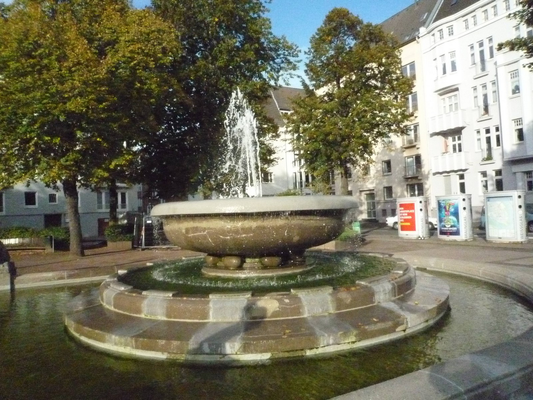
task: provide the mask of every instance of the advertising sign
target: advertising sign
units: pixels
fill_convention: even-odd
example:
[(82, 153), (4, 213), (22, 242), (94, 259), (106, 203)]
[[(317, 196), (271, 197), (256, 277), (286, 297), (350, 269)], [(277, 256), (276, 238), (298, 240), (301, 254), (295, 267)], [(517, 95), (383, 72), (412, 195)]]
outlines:
[(400, 231), (408, 231), (412, 232), (416, 231), (415, 202), (399, 203), (399, 227)]
[(500, 238), (514, 238), (516, 235), (516, 231), (514, 211), (514, 201), (512, 196), (503, 196), (499, 197), (486, 197), (486, 213), (487, 217), (486, 219), (487, 229), (490, 233), (490, 235)]
[(458, 201), (454, 199), (438, 199), (438, 216), (439, 214), (438, 222), (439, 220), (438, 233), (439, 235), (454, 236), (461, 236), (461, 226), (459, 214), (460, 210), (460, 205)]

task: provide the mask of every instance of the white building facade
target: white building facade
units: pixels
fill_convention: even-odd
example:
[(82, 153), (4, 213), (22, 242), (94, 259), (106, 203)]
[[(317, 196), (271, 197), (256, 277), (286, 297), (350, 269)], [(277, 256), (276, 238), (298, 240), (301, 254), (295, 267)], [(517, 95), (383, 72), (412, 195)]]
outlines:
[(515, 37), (517, 21), (509, 18), (510, 13), (518, 9), (517, 0), (482, 0), (466, 2), (443, 2), (432, 24), (421, 32), (419, 40), (423, 56), (422, 62), (425, 72), (425, 96), (427, 104), (426, 118), (428, 129), (429, 144), (428, 148), (431, 161), (430, 181), (433, 189), (430, 199), (431, 208), (435, 208), (435, 196), (465, 193), (471, 195), (474, 220), (478, 220), (486, 192), (517, 189), (527, 184), (524, 177), (531, 168), (533, 153), (528, 147), (526, 127), (531, 121), (531, 114), (526, 106), (531, 104), (531, 88), (530, 72), (523, 67), (524, 59), (518, 52), (498, 51), (497, 44)]

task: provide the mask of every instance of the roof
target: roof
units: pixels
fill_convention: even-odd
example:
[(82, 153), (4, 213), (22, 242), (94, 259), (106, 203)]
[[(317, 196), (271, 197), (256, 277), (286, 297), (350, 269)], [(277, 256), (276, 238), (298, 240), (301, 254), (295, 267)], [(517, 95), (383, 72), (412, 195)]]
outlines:
[(435, 22), (448, 17), (455, 14), (464, 9), (480, 1), (481, 0), (444, 0), (435, 18)]
[(267, 115), (271, 118), (280, 126), (284, 126), (285, 124), (281, 114), (283, 112), (288, 112), (292, 111), (291, 100), (297, 97), (304, 95), (305, 91), (303, 89), (287, 87), (279, 87), (271, 89), (271, 97), (267, 101), (265, 107)]
[[(432, 21), (434, 15), (439, 3), (443, 0), (414, 0), (413, 4), (394, 15), (380, 24), (382, 28), (385, 32), (392, 33), (401, 44), (405, 44), (416, 39), (417, 36), (421, 27), (427, 27)], [(448, 2), (452, 0), (444, 0)]]

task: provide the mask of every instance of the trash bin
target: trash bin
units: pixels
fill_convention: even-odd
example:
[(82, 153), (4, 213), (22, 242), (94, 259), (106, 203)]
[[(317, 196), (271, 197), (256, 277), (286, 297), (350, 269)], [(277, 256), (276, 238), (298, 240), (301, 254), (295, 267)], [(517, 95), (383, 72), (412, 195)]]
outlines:
[(360, 223), (359, 221), (356, 221), (352, 223), (352, 230), (357, 234), (361, 234), (361, 230)]

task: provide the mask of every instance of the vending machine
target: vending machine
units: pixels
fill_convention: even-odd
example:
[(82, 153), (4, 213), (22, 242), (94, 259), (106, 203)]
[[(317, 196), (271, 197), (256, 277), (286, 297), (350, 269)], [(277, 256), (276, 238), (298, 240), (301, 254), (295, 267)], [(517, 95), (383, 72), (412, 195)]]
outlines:
[(425, 239), (429, 237), (428, 216), (427, 201), (425, 197), (413, 197), (409, 198), (401, 198), (397, 199), (398, 227), (398, 234), (400, 238), (419, 239)]
[(462, 195), (437, 196), (438, 222), (437, 233), (439, 239), (461, 241), (473, 240), (473, 234), (471, 200), (471, 195), (467, 194), (460, 194)]
[(521, 243), (527, 241), (525, 207), (525, 191), (517, 190), (508, 191), (490, 192), (485, 195), (486, 240), (493, 242), (503, 242), (510, 243), (514, 242)]

